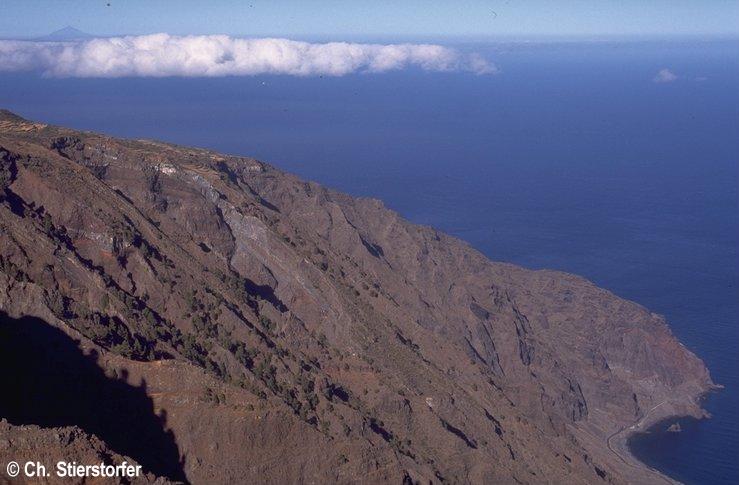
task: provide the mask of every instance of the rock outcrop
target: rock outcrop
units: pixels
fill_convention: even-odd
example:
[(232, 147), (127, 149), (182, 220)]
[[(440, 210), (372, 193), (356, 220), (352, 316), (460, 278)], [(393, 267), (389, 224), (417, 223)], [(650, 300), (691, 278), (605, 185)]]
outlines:
[[(552, 271), (534, 271), (491, 261), (461, 241), (428, 228), (409, 223), (374, 199), (357, 199), (299, 179), (257, 160), (150, 141), (123, 140), (36, 123), (0, 112), (0, 331), (5, 379), (0, 405), (0, 459), (10, 459), (19, 444), (67, 453), (63, 440), (73, 435), (80, 455), (142, 463), (149, 479), (211, 483), (402, 483), (614, 483), (651, 481), (655, 472), (626, 464), (607, 440), (658, 406), (674, 414), (701, 415), (697, 398), (713, 386), (704, 364), (675, 339), (662, 318), (579, 277)], [(88, 409), (115, 407), (98, 419), (56, 410), (50, 400), (80, 374), (90, 379)], [(171, 459), (151, 457), (152, 451), (123, 438), (113, 421), (137, 416), (133, 434), (148, 432)], [(47, 394), (13, 376), (51, 383)], [(65, 394), (70, 410), (80, 403)]]

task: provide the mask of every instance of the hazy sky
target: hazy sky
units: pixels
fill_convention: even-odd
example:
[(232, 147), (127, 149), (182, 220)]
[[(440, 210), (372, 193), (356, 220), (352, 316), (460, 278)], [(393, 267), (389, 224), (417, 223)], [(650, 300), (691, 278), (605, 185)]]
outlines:
[(495, 1), (473, 0), (281, 0), (209, 0), (163, 1), (159, 0), (1, 0), (0, 5), (0, 37), (31, 37), (45, 34), (68, 25), (93, 34), (103, 35), (165, 32), (173, 34), (199, 34), (220, 33), (251, 36), (277, 35), (286, 36), (324, 36), (338, 39), (354, 36), (469, 36), (507, 35), (520, 36), (561, 35), (568, 36), (633, 35), (739, 35), (739, 0), (505, 0)]

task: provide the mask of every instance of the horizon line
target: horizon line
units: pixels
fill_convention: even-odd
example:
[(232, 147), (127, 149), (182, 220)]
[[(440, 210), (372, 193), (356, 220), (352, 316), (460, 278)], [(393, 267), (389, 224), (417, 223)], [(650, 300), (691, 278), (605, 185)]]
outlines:
[(281, 33), (239, 34), (220, 32), (178, 33), (162, 31), (154, 31), (142, 33), (109, 33), (103, 34), (91, 33), (69, 25), (48, 33), (29, 36), (0, 35), (0, 40), (35, 41), (68, 29), (73, 29), (85, 36), (84, 38), (65, 40), (46, 40), (50, 42), (71, 42), (95, 38), (109, 38), (141, 36), (164, 33), (175, 37), (202, 36), (213, 36), (222, 35), (231, 37), (248, 39), (269, 38), (299, 40), (319, 39), (328, 42), (337, 42), (378, 39), (394, 40), (437, 40), (483, 42), (517, 42), (521, 43), (552, 42), (623, 42), (666, 41), (675, 40), (694, 41), (739, 40), (739, 33), (663, 33), (633, 34), (615, 33), (581, 34), (548, 33), (532, 34), (493, 33), (489, 34), (452, 34), (436, 33), (414, 34), (390, 33), (371, 33), (365, 34), (343, 33)]

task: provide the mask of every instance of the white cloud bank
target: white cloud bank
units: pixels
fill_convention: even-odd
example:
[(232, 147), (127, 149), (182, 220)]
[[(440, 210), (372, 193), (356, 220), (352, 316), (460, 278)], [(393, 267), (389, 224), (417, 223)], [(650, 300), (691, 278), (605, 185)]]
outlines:
[(670, 70), (666, 68), (663, 68), (654, 76), (653, 81), (656, 83), (667, 83), (672, 82), (678, 79), (678, 76)]
[(388, 45), (335, 42), (327, 43), (311, 43), (275, 38), (245, 39), (223, 35), (173, 36), (166, 34), (91, 39), (72, 42), (0, 41), (0, 71), (40, 71), (49, 76), (58, 77), (159, 77), (170, 76), (193, 77), (244, 76), (264, 74), (283, 74), (301, 76), (329, 75), (340, 76), (356, 72), (382, 72), (416, 66), (428, 71), (467, 71), (479, 74), (497, 73), (496, 66), (477, 54), (465, 54), (451, 48), (430, 44), (392, 44)]

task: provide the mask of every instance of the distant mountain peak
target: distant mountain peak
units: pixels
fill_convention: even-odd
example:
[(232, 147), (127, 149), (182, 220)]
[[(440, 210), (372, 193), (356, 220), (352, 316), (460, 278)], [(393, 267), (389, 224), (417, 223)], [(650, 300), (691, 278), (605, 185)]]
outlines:
[(78, 40), (92, 38), (92, 35), (79, 30), (75, 28), (70, 26), (66, 26), (47, 35), (37, 38), (37, 40), (48, 41), (65, 41)]

